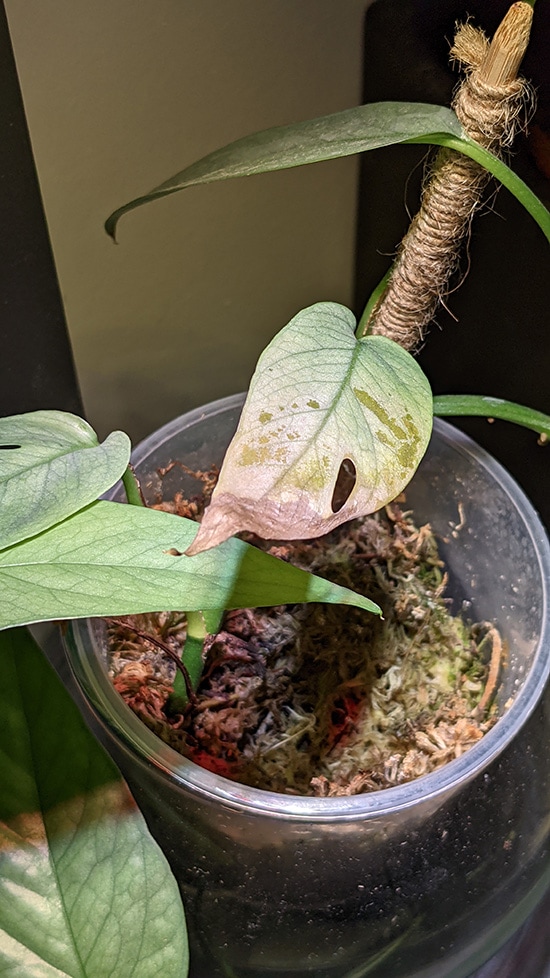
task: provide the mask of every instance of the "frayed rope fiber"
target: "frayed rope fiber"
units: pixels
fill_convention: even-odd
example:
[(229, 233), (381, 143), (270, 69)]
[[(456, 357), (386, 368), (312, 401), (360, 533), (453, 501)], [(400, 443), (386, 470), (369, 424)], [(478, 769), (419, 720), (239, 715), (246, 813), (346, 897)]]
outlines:
[[(472, 218), (480, 204), (490, 176), (478, 163), (457, 152), (443, 147), (438, 153), (425, 181), (420, 208), (400, 246), (387, 288), (372, 314), (368, 329), (370, 333), (385, 335), (409, 350), (416, 348), (440, 301), (445, 297), (448, 280), (457, 267), (462, 243), (469, 233)], [(468, 23), (458, 26), (450, 58), (460, 63), (466, 75), (455, 93), (452, 106), (463, 128), (470, 137), (497, 156), (509, 147), (533, 97), (530, 85), (516, 76), (529, 39), (533, 10), (528, 2), (513, 3), (490, 43), (482, 31)]]

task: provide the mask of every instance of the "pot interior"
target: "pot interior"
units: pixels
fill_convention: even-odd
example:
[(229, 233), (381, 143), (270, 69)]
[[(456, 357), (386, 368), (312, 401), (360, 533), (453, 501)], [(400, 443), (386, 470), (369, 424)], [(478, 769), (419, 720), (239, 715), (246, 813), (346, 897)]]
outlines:
[[(492, 730), (462, 757), (418, 781), (429, 794), (473, 776), (500, 752), (531, 713), (540, 696), (550, 669), (548, 607), (550, 564), (548, 541), (539, 519), (519, 487), (494, 459), (458, 430), (436, 418), (432, 439), (425, 457), (407, 490), (405, 508), (413, 510), (417, 524), (429, 522), (437, 537), (449, 577), (448, 595), (452, 598), (454, 611), (473, 621), (488, 621), (496, 625), (504, 641), (505, 663), (496, 697), (501, 718)], [(190, 495), (197, 494), (197, 481), (177, 464), (161, 477), (158, 471), (179, 460), (190, 470), (208, 469), (212, 464), (220, 465), (226, 447), (238, 423), (244, 395), (220, 400), (175, 420), (142, 442), (132, 455), (146, 499), (170, 498), (178, 490)], [(77, 650), (76, 669), (91, 698), (101, 712), (138, 750), (210, 791), (224, 791), (230, 783), (195, 766), (164, 745), (137, 721), (111, 688), (105, 673), (105, 658), (89, 656), (90, 647), (105, 647), (101, 623), (75, 623), (73, 637)], [(414, 802), (418, 791), (414, 782), (371, 795), (367, 808)], [(291, 810), (300, 809), (301, 802), (328, 807), (336, 799), (289, 799)], [(244, 789), (244, 795), (266, 797), (271, 793), (257, 789)], [(109, 494), (114, 499), (124, 498), (120, 484)], [(238, 796), (243, 799), (243, 786), (239, 786)]]

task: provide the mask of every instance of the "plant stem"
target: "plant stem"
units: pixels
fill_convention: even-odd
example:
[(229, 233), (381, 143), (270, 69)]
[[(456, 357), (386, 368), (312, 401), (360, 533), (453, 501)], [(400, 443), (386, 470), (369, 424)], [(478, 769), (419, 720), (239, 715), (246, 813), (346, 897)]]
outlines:
[(141, 490), (139, 482), (136, 476), (132, 465), (129, 464), (122, 476), (122, 481), (128, 503), (132, 505), (142, 506), (146, 506)]
[[(462, 139), (448, 135), (441, 137), (435, 135), (430, 139), (434, 144), (438, 144), (457, 151), (469, 157), (480, 165), (492, 175), (515, 196), (540, 227), (546, 237), (550, 242), (550, 212), (522, 179), (505, 165), (498, 157), (486, 150), (474, 141), (469, 139)], [(412, 139), (406, 142), (413, 143), (423, 143), (424, 139)]]
[(176, 677), (179, 677), (179, 684), (185, 691), (185, 703), (187, 703), (192, 695), (193, 689), (191, 682), (184, 665), (179, 657), (167, 644), (151, 633), (143, 630), (132, 624), (122, 617), (110, 617), (105, 619), (106, 623), (110, 621), (115, 622), (120, 626), (133, 632), (140, 638), (145, 641), (150, 643), (158, 648), (174, 661), (177, 670)]
[[(186, 612), (187, 624), (187, 635), (182, 655), (182, 662), (193, 691), (195, 691), (201, 678), (203, 667), (203, 661), (202, 657), (204, 642), (208, 632), (203, 614), (199, 611)], [(187, 687), (183, 676), (177, 671), (175, 678), (171, 702), (173, 707), (178, 703), (185, 708), (189, 700)]]
[[(478, 163), (511, 192), (540, 227), (546, 238), (550, 243), (550, 212), (524, 181), (498, 158), (471, 139), (454, 137), (449, 134), (435, 134), (430, 137), (430, 145), (441, 145), (467, 156)], [(375, 310), (386, 290), (394, 268), (393, 264), (375, 288), (369, 298), (357, 326), (356, 335), (359, 339), (369, 332), (368, 326)], [(426, 144), (425, 137), (417, 139), (412, 137), (407, 143)]]
[(480, 416), (492, 419), (496, 418), (513, 422), (534, 431), (539, 435), (542, 444), (550, 439), (550, 416), (525, 406), (512, 402), (496, 398), (479, 395), (440, 395), (434, 397), (433, 402), (434, 415), (441, 416)]
[(364, 337), (368, 332), (369, 321), (377, 304), (386, 290), (393, 269), (392, 265), (371, 294), (368, 300), (357, 326), (356, 335), (358, 339)]

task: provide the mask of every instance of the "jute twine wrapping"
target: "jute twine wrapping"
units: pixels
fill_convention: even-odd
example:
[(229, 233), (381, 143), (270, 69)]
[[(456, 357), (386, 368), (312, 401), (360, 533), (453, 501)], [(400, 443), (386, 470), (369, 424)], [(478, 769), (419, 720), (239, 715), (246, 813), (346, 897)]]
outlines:
[[(444, 148), (439, 151), (425, 181), (420, 209), (401, 244), (388, 286), (371, 318), (368, 331), (389, 337), (408, 350), (419, 344), (439, 302), (445, 297), (448, 280), (457, 267), (462, 243), (468, 235), (473, 216), (480, 204), (490, 177), (479, 164), (457, 152)], [(490, 43), (482, 31), (467, 23), (458, 27), (450, 56), (464, 67), (465, 77), (455, 95), (452, 106), (468, 135), (497, 156), (510, 146), (532, 96), (529, 86), (517, 73), (529, 39), (533, 10), (527, 2), (513, 3)]]

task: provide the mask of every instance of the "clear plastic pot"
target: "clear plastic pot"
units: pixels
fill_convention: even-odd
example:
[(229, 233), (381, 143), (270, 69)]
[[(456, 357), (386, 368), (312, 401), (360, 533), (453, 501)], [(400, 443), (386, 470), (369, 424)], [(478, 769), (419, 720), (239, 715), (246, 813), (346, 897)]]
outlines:
[[(228, 975), (240, 978), (464, 978), (492, 956), (524, 922), (548, 887), (550, 834), (550, 698), (546, 684), (550, 668), (550, 553), (545, 531), (527, 499), (501, 466), (459, 431), (438, 421), (428, 452), (406, 495), (418, 521), (429, 521), (440, 540), (456, 608), (472, 619), (495, 621), (506, 642), (507, 665), (499, 697), (504, 716), (468, 753), (436, 772), (399, 787), (347, 798), (318, 798), (285, 796), (237, 785), (182, 758), (145, 728), (114, 691), (105, 672), (104, 629), (99, 621), (74, 622), (66, 638), (72, 666), (101, 736), (120, 766), (154, 834), (170, 860), (183, 892), (191, 938), (193, 978)], [(156, 469), (178, 458), (194, 469), (219, 462), (239, 417), (241, 396), (215, 402), (162, 428), (140, 445), (133, 456), (147, 495), (158, 489)], [(176, 466), (163, 481), (164, 494), (178, 488), (197, 490)]]

